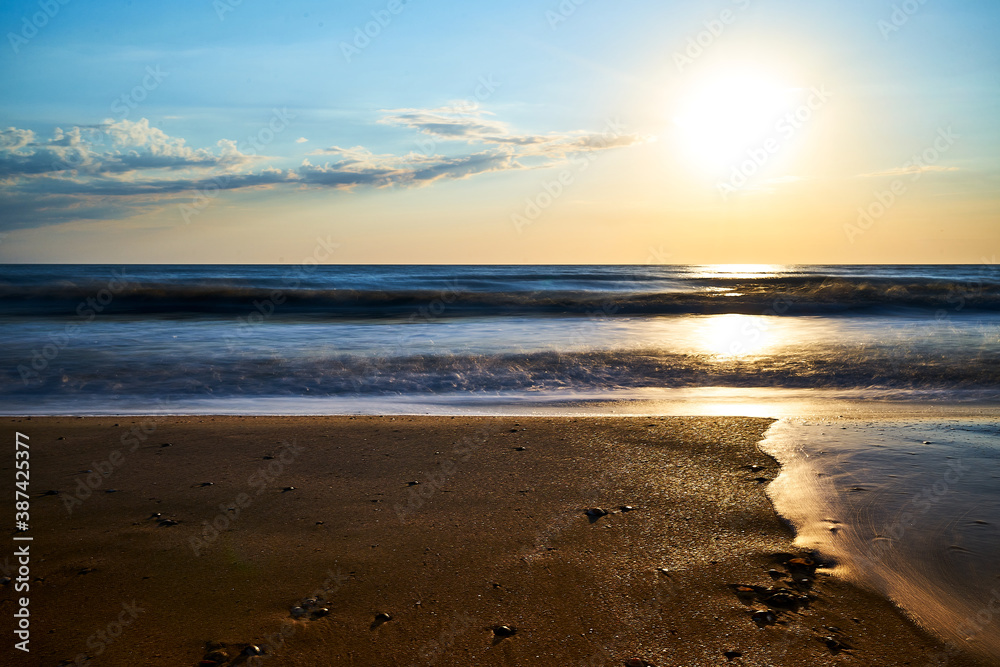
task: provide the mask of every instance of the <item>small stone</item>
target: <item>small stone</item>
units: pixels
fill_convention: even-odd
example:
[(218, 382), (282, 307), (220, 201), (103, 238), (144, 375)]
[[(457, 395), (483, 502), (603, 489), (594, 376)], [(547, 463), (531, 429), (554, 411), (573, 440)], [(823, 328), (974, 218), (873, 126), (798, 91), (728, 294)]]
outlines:
[(229, 657), (228, 653), (220, 649), (221, 650), (213, 650), (206, 654), (204, 659), (218, 664), (228, 661)]
[(158, 519), (162, 517), (162, 513), (157, 512), (152, 514), (147, 518), (152, 519)]
[(783, 577), (784, 573), (776, 569), (771, 569), (766, 572), (773, 579), (779, 579)]
[(387, 622), (392, 620), (392, 616), (387, 613), (378, 613), (375, 617), (375, 621), (379, 623)]
[(321, 607), (316, 609), (312, 612), (314, 617), (320, 618), (328, 615), (331, 611), (326, 607)]
[(203, 487), (213, 486), (215, 484), (212, 482), (203, 482), (198, 486)]
[(762, 610), (754, 612), (751, 619), (760, 626), (772, 624), (776, 621), (776, 616), (771, 610)]
[(262, 457), (262, 460), (272, 460), (276, 457), (270, 455), (266, 455)]
[(724, 652), (724, 656), (730, 661), (738, 657), (742, 657), (742, 652), (734, 650)]
[(517, 451), (526, 451), (527, 448), (523, 446), (519, 446), (514, 448)]
[(628, 505), (624, 505), (619, 507), (620, 511), (623, 512), (630, 512), (635, 510), (636, 508), (632, 506)]
[(287, 486), (289, 487), (284, 487), (282, 490), (283, 494), (285, 492), (288, 492), (296, 490), (296, 487), (292, 486)]
[(11, 578), (6, 576), (0, 578), (0, 585), (6, 586), (7, 585), (11, 582)]
[(160, 447), (163, 448), (169, 447), (172, 446), (172, 443), (161, 443)]
[(165, 527), (176, 526), (180, 522), (170, 519), (163, 519), (158, 522), (158, 526)]
[(656, 666), (652, 663), (640, 658), (631, 658), (624, 661), (624, 667), (654, 667)]
[(831, 636), (826, 636), (823, 640), (828, 649), (835, 654), (849, 647), (838, 639), (837, 637)]
[(495, 636), (503, 638), (512, 636), (517, 633), (517, 629), (511, 626), (505, 625), (499, 625), (492, 628), (493, 633)]
[(90, 573), (94, 571), (94, 569), (92, 568), (83, 568), (85, 569), (81, 569), (78, 573), (80, 575), (85, 575)]
[(592, 519), (597, 519), (604, 516), (608, 515), (610, 513), (608, 511), (601, 508), (590, 508), (585, 511), (585, 514)]
[(248, 656), (258, 656), (263, 654), (263, 650), (259, 646), (250, 644), (245, 648), (241, 654)]
[(117, 489), (108, 489), (104, 492), (108, 494), (115, 493), (119, 492), (119, 490)]
[(666, 576), (670, 576), (671, 572), (668, 568), (664, 567), (655, 568), (657, 572)]
[(306, 614), (306, 610), (303, 607), (297, 606), (291, 608), (290, 612), (293, 618), (298, 618)]
[(413, 486), (418, 485), (421, 483), (418, 481), (414, 481), (416, 480), (407, 482), (408, 487), (409, 486)]

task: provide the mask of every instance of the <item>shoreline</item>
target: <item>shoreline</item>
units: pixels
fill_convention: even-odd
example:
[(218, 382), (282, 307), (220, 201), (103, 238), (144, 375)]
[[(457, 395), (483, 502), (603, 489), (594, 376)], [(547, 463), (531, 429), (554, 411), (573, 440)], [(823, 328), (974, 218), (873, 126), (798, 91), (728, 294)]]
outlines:
[[(373, 664), (617, 664), (636, 657), (657, 664), (926, 664), (946, 646), (916, 626), (886, 599), (835, 578), (792, 545), (794, 534), (764, 493), (779, 465), (757, 447), (773, 419), (731, 417), (413, 417), (409, 416), (265, 417), (5, 417), (9, 434), (26, 433), (31, 442), (32, 572), (32, 657), (54, 664), (89, 654), (95, 665), (194, 665), (217, 649), (232, 659), (251, 643), (265, 651), (259, 662), (266, 665)], [(5, 584), (0, 611), (14, 613), (14, 592)], [(980, 665), (969, 656), (952, 656), (947, 665)], [(516, 632), (507, 638), (491, 630), (504, 625)], [(603, 508), (609, 515), (587, 517), (587, 508)], [(13, 476), (13, 457), (6, 458), (3, 473)]]

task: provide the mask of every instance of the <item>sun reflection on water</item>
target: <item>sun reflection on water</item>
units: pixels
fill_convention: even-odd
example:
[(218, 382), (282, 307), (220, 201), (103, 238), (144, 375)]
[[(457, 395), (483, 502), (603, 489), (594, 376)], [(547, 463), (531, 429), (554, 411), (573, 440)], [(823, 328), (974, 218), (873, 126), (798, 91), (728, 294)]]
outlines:
[(696, 340), (703, 353), (723, 357), (739, 357), (759, 354), (769, 350), (777, 344), (777, 333), (763, 317), (737, 314), (703, 316), (696, 324)]

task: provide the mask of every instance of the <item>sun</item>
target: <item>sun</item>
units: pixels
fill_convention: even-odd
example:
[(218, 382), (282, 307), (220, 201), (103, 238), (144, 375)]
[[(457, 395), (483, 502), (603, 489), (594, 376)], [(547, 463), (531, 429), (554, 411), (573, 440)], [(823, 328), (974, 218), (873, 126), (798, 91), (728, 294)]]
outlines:
[(722, 71), (702, 78), (679, 95), (674, 106), (673, 124), (681, 145), (690, 158), (704, 167), (715, 170), (729, 166), (743, 157), (745, 153), (776, 135), (776, 125), (793, 104), (795, 91), (774, 75), (749, 69)]

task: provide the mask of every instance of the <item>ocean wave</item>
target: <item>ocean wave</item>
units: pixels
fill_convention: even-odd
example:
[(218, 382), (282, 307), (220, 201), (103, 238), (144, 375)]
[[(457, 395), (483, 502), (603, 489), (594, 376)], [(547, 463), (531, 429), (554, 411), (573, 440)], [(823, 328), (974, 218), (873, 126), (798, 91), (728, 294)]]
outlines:
[(400, 289), (361, 289), (332, 286), (298, 286), (275, 282), (266, 286), (221, 282), (202, 282), (191, 284), (168, 282), (132, 283), (112, 289), (104, 282), (0, 283), (0, 314), (28, 316), (75, 316), (90, 312), (112, 315), (229, 315), (259, 312), (269, 317), (301, 316), (375, 318), (385, 317), (408, 318), (529, 315), (546, 316), (591, 314), (609, 317), (635, 315), (680, 314), (832, 315), (858, 313), (888, 313), (913, 311), (1000, 312), (1000, 280), (970, 280), (877, 278), (869, 277), (774, 276), (751, 278), (700, 278), (653, 290), (642, 282), (617, 282), (613, 289), (579, 289), (579, 282), (569, 289), (559, 285), (541, 289), (504, 285), (505, 290), (489, 281), (442, 281), (441, 286)]
[(125, 358), (113, 350), (68, 349), (44, 372), (25, 378), (19, 374), (17, 359), (0, 359), (0, 391), (8, 395), (93, 395), (310, 396), (413, 394), (427, 393), (630, 389), (698, 387), (704, 386), (914, 390), (925, 389), (975, 390), (1000, 388), (1000, 353), (975, 350), (943, 356), (932, 351), (847, 349), (802, 355), (764, 355), (733, 357), (673, 353), (661, 350), (624, 350), (483, 355), (463, 354), (372, 356), (314, 353), (264, 356), (249, 351), (213, 356), (131, 355)]

